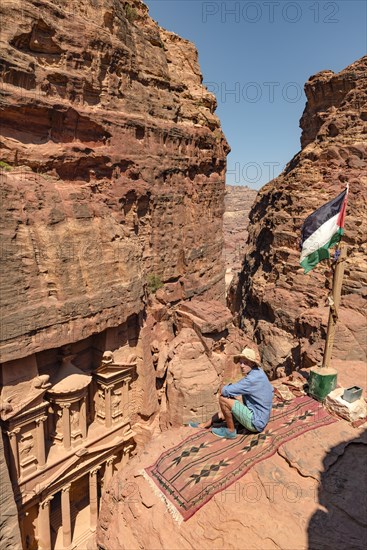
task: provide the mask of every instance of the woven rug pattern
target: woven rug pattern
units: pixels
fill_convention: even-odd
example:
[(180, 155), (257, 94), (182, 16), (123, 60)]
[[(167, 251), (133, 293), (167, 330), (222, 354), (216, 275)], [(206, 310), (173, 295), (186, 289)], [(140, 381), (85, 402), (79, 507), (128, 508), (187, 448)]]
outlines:
[(275, 400), (270, 421), (264, 431), (259, 434), (247, 433), (232, 440), (219, 439), (208, 430), (198, 430), (176, 447), (170, 449), (162, 454), (155, 464), (146, 469), (144, 474), (157, 493), (165, 502), (171, 512), (178, 521), (187, 520), (217, 493), (228, 487), (244, 475), (252, 467), (259, 462), (272, 456), (282, 444), (306, 432), (332, 423), (336, 421), (318, 402), (307, 396), (302, 396), (290, 401)]

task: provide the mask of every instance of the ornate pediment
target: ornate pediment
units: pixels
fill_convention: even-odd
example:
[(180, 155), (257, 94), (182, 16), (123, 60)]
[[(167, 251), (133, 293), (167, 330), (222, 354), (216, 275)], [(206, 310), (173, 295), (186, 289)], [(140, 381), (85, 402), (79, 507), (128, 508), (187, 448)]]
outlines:
[(116, 373), (125, 374), (128, 376), (134, 372), (136, 368), (136, 354), (132, 353), (129, 349), (124, 348), (120, 348), (114, 352), (109, 351), (105, 351), (102, 357), (101, 363), (94, 373), (102, 375), (107, 378), (116, 374)]

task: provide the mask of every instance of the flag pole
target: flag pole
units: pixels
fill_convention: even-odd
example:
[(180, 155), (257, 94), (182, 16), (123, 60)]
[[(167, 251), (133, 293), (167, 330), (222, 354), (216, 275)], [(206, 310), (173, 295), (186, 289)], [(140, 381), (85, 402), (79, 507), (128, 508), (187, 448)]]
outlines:
[(332, 290), (329, 300), (330, 306), (327, 333), (322, 364), (321, 366), (315, 366), (310, 369), (309, 384), (309, 395), (322, 402), (328, 394), (336, 388), (337, 380), (337, 371), (329, 365), (331, 358), (340, 303), (345, 260), (347, 255), (347, 250), (344, 243), (340, 243), (337, 249), (338, 256), (334, 270)]
[(335, 266), (333, 278), (332, 292), (329, 298), (330, 306), (328, 324), (327, 333), (322, 364), (322, 368), (329, 368), (334, 341), (340, 303), (341, 297), (341, 291), (343, 279), (345, 262), (347, 255), (347, 250), (344, 243), (340, 243), (338, 248), (339, 252), (339, 256)]
[[(340, 240), (336, 250), (333, 274), (332, 292), (329, 298), (329, 315), (327, 332), (322, 363), (318, 366), (311, 367), (309, 375), (309, 394), (321, 402), (336, 387), (337, 377), (337, 372), (330, 364), (341, 297), (341, 290), (343, 278), (345, 261), (347, 254), (346, 246)], [(334, 226), (330, 226), (325, 232), (330, 239), (329, 248), (335, 235), (342, 236), (345, 220), (349, 185), (347, 184), (345, 191), (332, 200), (322, 206), (312, 214), (307, 217), (302, 227), (302, 242), (301, 263), (304, 267), (306, 274), (321, 260), (320, 256), (312, 257), (315, 252), (312, 245), (317, 245), (318, 238), (323, 232), (329, 220), (334, 221), (337, 231), (333, 231)], [(327, 233), (330, 228), (331, 234)]]

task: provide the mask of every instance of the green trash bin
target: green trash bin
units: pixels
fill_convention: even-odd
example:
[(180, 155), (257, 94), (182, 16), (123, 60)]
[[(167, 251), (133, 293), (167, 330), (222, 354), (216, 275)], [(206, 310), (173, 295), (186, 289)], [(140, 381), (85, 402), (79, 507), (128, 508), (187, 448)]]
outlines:
[(310, 369), (309, 384), (309, 394), (317, 400), (322, 402), (330, 392), (336, 388), (337, 382), (337, 372), (334, 368), (317, 367), (313, 367)]

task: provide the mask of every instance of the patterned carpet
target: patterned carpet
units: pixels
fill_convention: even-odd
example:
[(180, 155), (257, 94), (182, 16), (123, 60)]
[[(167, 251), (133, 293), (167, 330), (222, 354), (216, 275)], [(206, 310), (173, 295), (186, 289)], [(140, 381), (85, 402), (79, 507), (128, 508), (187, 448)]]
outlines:
[(216, 437), (208, 430), (197, 430), (178, 446), (167, 451), (161, 455), (155, 464), (145, 470), (145, 476), (151, 483), (157, 494), (163, 499), (173, 515), (178, 521), (187, 520), (216, 494), (229, 486), (243, 476), (255, 464), (272, 456), (282, 444), (310, 430), (322, 427), (337, 421), (335, 417), (330, 416), (320, 403), (307, 396), (302, 396), (292, 400), (283, 402), (275, 400), (270, 421), (264, 431), (259, 434), (246, 433), (233, 440), (226, 440)]

